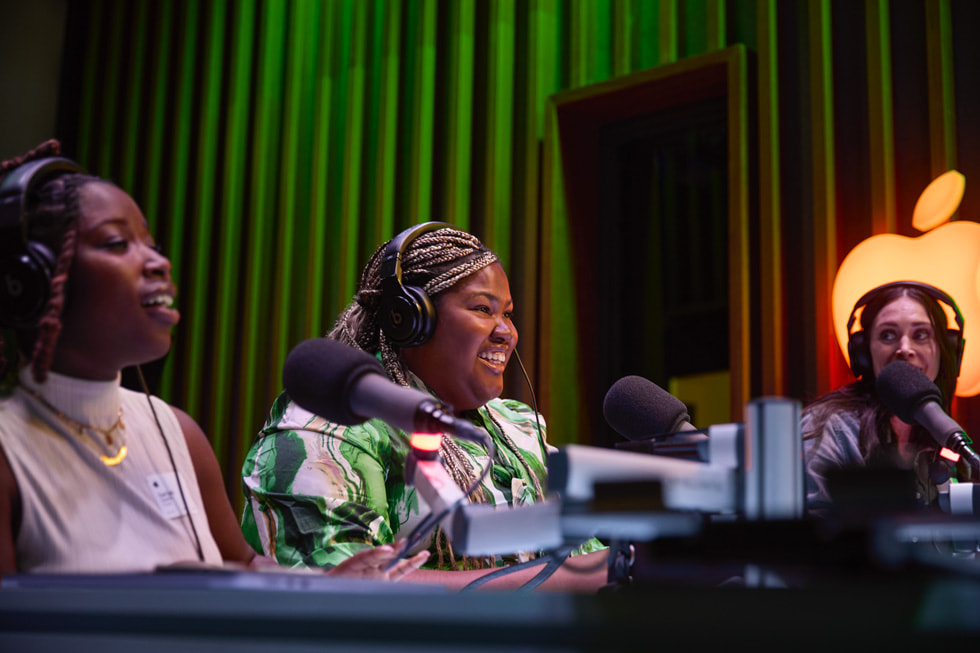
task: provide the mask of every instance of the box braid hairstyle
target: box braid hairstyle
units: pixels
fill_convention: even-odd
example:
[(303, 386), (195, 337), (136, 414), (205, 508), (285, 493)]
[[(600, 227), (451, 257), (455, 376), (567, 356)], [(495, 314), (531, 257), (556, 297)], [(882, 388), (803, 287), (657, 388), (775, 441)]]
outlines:
[[(66, 297), (65, 288), (76, 250), (77, 230), (79, 211), (79, 192), (85, 185), (96, 181), (110, 183), (98, 177), (76, 173), (68, 173), (51, 178), (38, 188), (27, 200), (27, 214), (21, 217), (26, 224), (28, 239), (44, 243), (55, 255), (55, 264), (51, 279), (50, 296), (36, 325), (31, 328), (16, 330), (16, 354), (0, 332), (0, 376), (6, 380), (9, 375), (15, 375), (19, 364), (14, 359), (18, 355), (31, 361), (33, 377), (40, 384), (46, 380), (62, 325), (61, 317)], [(0, 163), (0, 180), (22, 165), (35, 160), (60, 155), (60, 142), (51, 138), (23, 155)]]
[[(466, 232), (451, 228), (442, 228), (420, 234), (408, 244), (402, 259), (402, 284), (421, 288), (434, 302), (437, 296), (471, 275), (498, 261), (498, 257), (476, 237)], [(389, 378), (403, 386), (410, 386), (410, 372), (400, 356), (400, 348), (391, 343), (381, 327), (379, 318), (382, 296), (381, 279), (382, 259), (390, 241), (380, 246), (370, 258), (362, 274), (359, 289), (353, 300), (341, 314), (327, 337), (372, 354), (380, 351), (383, 365)], [(458, 486), (465, 491), (479, 476), (453, 438), (443, 438), (441, 452), (447, 469)], [(454, 568), (478, 568), (494, 566), (495, 561), (492, 557), (482, 560), (463, 558), (460, 565), (445, 534), (440, 532), (436, 537), (439, 567), (443, 567), (445, 554), (449, 555), (449, 564)], [(505, 444), (528, 469), (539, 497), (544, 498), (541, 484), (520, 451), (499, 425), (495, 423)], [(489, 493), (482, 487), (470, 497), (476, 502), (485, 503), (490, 500)]]
[[(421, 234), (410, 243), (404, 253), (402, 263), (402, 285), (420, 287), (432, 299), (465, 278), (498, 261), (496, 255), (471, 234), (451, 228), (443, 228)], [(402, 385), (408, 385), (408, 372), (399, 355), (399, 348), (390, 341), (381, 327), (379, 317), (382, 296), (381, 277), (382, 260), (389, 243), (385, 243), (374, 252), (363, 271), (358, 292), (351, 303), (340, 316), (328, 337), (370, 353), (381, 351), (383, 364), (391, 379)]]

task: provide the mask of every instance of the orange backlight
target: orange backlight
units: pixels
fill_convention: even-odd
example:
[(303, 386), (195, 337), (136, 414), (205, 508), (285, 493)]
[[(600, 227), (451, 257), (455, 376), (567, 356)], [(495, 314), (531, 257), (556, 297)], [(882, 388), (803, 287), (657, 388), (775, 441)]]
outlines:
[(441, 445), (442, 434), (437, 433), (433, 434), (429, 433), (412, 433), (410, 441), (412, 448), (420, 451), (435, 452), (439, 450)]
[(960, 459), (960, 455), (952, 451), (947, 448), (943, 447), (940, 451), (939, 455), (944, 458), (954, 463), (958, 462)]
[[(881, 233), (871, 236), (859, 243), (848, 253), (839, 266), (832, 289), (832, 310), (835, 333), (844, 358), (849, 362), (847, 322), (856, 301), (872, 288), (894, 281), (919, 281), (939, 288), (954, 299), (963, 317), (965, 341), (974, 343), (980, 340), (980, 296), (977, 289), (980, 278), (980, 223), (964, 219), (949, 221), (960, 205), (965, 190), (965, 177), (957, 171), (951, 170), (933, 180), (919, 198), (913, 214), (913, 227), (923, 233), (915, 237), (892, 233)], [(980, 347), (966, 347), (955, 391), (956, 396), (967, 397), (980, 394)], [(950, 327), (955, 327), (955, 315), (943, 305)]]

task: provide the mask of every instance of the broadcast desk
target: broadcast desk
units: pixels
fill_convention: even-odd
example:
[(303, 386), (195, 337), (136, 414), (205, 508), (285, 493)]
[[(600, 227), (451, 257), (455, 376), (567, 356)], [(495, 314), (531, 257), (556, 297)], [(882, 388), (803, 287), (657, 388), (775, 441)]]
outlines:
[(222, 571), (125, 576), (7, 577), (0, 592), (0, 651), (96, 650), (101, 652), (292, 651), (605, 651), (648, 649), (662, 645), (745, 647), (791, 645), (796, 650), (824, 649), (837, 644), (868, 645), (870, 650), (902, 650), (980, 640), (980, 581), (960, 575), (908, 572), (852, 583), (830, 583), (811, 588), (702, 587), (655, 583), (628, 586), (595, 595), (489, 591), (450, 593), (436, 587), (340, 580), (303, 575)]

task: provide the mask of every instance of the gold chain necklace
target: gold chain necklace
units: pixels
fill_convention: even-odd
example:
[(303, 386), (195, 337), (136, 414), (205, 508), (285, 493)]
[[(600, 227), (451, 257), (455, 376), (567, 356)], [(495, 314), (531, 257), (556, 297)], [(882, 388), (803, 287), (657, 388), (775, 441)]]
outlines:
[[(113, 433), (119, 430), (120, 440), (124, 439), (125, 425), (123, 421), (123, 413), (121, 405), (116, 420), (107, 430), (92, 425), (83, 423), (68, 416), (60, 411), (36, 391), (30, 388), (23, 386), (26, 391), (52, 413), (66, 426), (76, 431), (79, 436), (87, 436), (97, 447), (104, 448), (112, 447), (114, 443)], [(116, 454), (112, 456), (99, 454), (101, 461), (108, 466), (114, 466), (120, 463), (126, 456), (128, 452), (125, 442), (121, 442), (121, 446)], [(101, 440), (93, 437), (93, 433), (101, 434), (105, 439), (104, 446)]]

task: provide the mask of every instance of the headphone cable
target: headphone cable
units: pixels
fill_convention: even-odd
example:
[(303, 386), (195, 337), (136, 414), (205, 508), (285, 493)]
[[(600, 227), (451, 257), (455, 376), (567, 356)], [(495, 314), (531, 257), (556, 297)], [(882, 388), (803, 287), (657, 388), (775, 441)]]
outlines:
[(177, 467), (171, 449), (152, 401), (151, 394), (140, 366), (136, 365), (135, 367), (155, 421), (165, 446), (176, 481), (177, 487), (190, 524), (198, 557), (200, 562), (205, 562), (200, 538), (184, 492)]
[(543, 431), (540, 420), (540, 415), (537, 404), (535, 395), (531, 381), (519, 354), (515, 346), (514, 353), (528, 388), (531, 397), (532, 407), (534, 412), (538, 438), (543, 458), (543, 462), (547, 460), (548, 451), (544, 439)]

